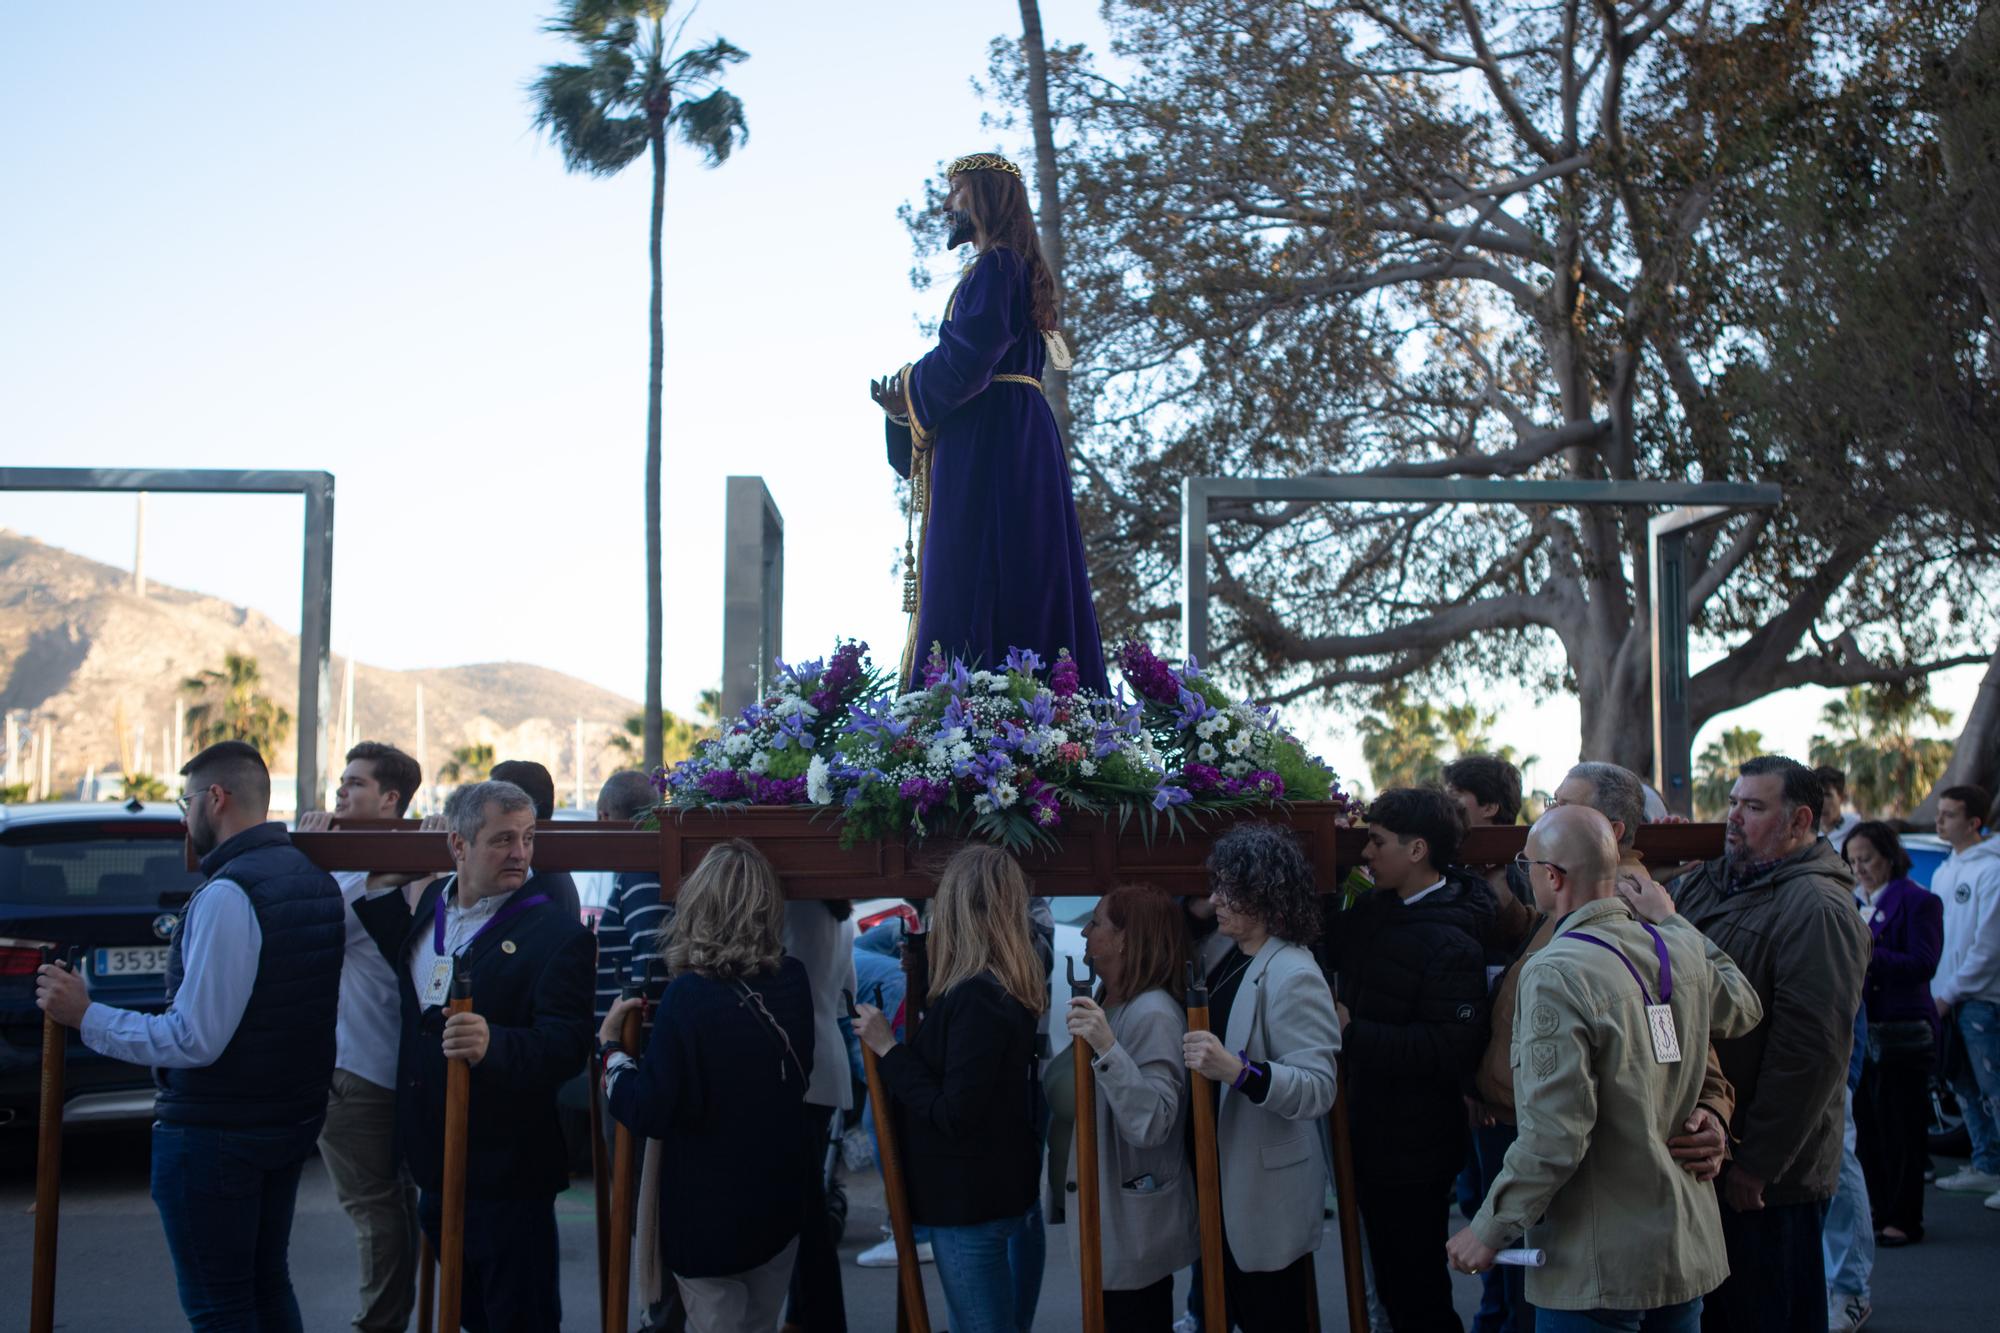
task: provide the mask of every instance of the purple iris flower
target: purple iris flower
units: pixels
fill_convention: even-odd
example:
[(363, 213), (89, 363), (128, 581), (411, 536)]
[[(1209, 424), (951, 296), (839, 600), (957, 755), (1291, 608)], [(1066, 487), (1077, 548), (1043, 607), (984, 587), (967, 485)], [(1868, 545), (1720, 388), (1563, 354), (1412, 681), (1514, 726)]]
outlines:
[(771, 742), (772, 749), (783, 750), (795, 744), (802, 749), (811, 749), (816, 742), (812, 733), (806, 730), (806, 723), (803, 714), (795, 713), (783, 718)]
[(1007, 655), (1005, 668), (1010, 672), (1032, 676), (1043, 668), (1043, 662), (1033, 650), (1016, 647), (1011, 647)]
[(1201, 722), (1215, 716), (1216, 711), (1202, 696), (1183, 687), (1179, 692), (1178, 699), (1181, 711), (1178, 721), (1182, 729), (1189, 729)]
[(1170, 807), (1188, 804), (1193, 798), (1191, 793), (1181, 787), (1163, 784), (1155, 792), (1153, 806), (1156, 811), (1163, 811)]
[(854, 708), (852, 717), (843, 729), (843, 733), (864, 735), (886, 745), (900, 739), (908, 732), (908, 723), (895, 718), (892, 713), (892, 704), (888, 699), (882, 698)]
[(1046, 728), (1053, 725), (1055, 708), (1053, 696), (1039, 692), (1025, 704), (1025, 712), (1028, 719), (1034, 726)]

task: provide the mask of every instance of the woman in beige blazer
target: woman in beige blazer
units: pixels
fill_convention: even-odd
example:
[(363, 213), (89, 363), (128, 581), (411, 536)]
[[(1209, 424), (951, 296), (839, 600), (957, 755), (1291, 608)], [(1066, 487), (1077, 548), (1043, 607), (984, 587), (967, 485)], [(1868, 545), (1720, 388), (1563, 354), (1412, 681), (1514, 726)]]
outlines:
[[(1193, 1180), (1186, 1154), (1187, 1086), (1180, 1053), (1186, 1013), (1177, 991), (1189, 946), (1183, 913), (1175, 899), (1150, 885), (1119, 886), (1101, 898), (1084, 932), (1087, 955), (1102, 981), (1098, 999), (1072, 998), (1067, 1017), (1068, 1032), (1094, 1052), (1105, 1324), (1108, 1333), (1166, 1333), (1173, 1327), (1173, 1274), (1195, 1262), (1199, 1251)], [(1077, 1192), (1076, 1160), (1071, 1157), (1066, 1189)], [(1068, 1227), (1073, 1253), (1079, 1227)]]
[(1183, 1040), (1184, 1064), (1215, 1082), (1219, 1090), (1218, 1137), (1225, 1239), (1225, 1286), (1237, 1326), (1248, 1333), (1304, 1328), (1313, 1291), (1312, 1257), (1320, 1242), (1329, 1161), (1323, 1122), (1335, 1099), (1339, 1028), (1332, 996), (1310, 948), (1319, 931), (1319, 906), (1309, 865), (1292, 835), (1276, 827), (1248, 824), (1218, 838), (1208, 864), (1219, 933), (1234, 943), (1210, 976), (1212, 1031), (1187, 1033)]

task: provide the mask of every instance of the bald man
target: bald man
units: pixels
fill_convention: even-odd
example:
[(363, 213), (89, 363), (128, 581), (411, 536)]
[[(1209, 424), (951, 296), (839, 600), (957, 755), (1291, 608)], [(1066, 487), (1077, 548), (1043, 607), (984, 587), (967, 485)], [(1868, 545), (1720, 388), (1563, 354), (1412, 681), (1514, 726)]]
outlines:
[(1553, 940), (1522, 967), (1514, 1029), (1515, 1091), (1519, 1135), (1479, 1213), (1448, 1245), (1448, 1258), (1459, 1271), (1480, 1273), (1517, 1237), (1547, 1252), (1547, 1265), (1527, 1272), (1526, 1297), (1539, 1310), (1538, 1331), (1629, 1327), (1636, 1311), (1646, 1333), (1691, 1333), (1699, 1327), (1701, 1302), (1728, 1274), (1715, 1188), (1680, 1167), (1666, 1145), (1695, 1109), (1704, 1076), (1703, 1050), (1712, 1036), (1740, 1036), (1762, 1019), (1762, 1007), (1751, 984), (1721, 950), (1675, 912), (1663, 889), (1648, 880), (1636, 905), (1618, 891), (1620, 853), (1611, 823), (1595, 809), (1576, 805), (1553, 808), (1532, 828), (1524, 854), (1538, 906), (1558, 919)]

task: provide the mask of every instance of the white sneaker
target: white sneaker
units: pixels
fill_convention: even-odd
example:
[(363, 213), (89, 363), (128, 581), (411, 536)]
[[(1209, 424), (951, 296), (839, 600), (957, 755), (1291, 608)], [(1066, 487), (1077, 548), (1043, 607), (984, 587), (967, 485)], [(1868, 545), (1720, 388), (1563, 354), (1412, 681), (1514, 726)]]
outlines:
[(1855, 1333), (1866, 1321), (1872, 1312), (1872, 1307), (1869, 1301), (1861, 1295), (1830, 1292), (1828, 1304), (1828, 1333)]
[(1183, 1313), (1172, 1326), (1172, 1333), (1195, 1333), (1199, 1326), (1196, 1316), (1191, 1313)]
[[(895, 1240), (891, 1237), (861, 1252), (856, 1261), (859, 1266), (867, 1268), (891, 1268), (897, 1265), (897, 1254)], [(916, 1245), (919, 1263), (934, 1263), (934, 1256), (932, 1245), (926, 1241)]]
[(2000, 1190), (1996, 1190), (1993, 1194), (1988, 1195), (1983, 1201), (1983, 1206), (1990, 1210), (2000, 1211)]
[(1935, 1183), (1937, 1188), (1947, 1191), (1985, 1194), (2000, 1190), (2000, 1175), (1979, 1171), (1969, 1166), (1950, 1176), (1938, 1179)]

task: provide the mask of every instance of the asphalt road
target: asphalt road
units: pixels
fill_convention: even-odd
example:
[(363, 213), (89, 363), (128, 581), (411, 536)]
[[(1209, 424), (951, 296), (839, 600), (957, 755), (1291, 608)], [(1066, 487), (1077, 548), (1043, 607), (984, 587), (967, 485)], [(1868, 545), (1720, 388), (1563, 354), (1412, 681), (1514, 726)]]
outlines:
[[(141, 1333), (183, 1328), (164, 1240), (147, 1189), (148, 1140), (143, 1130), (71, 1136), (66, 1147), (56, 1327)], [(1977, 1197), (1931, 1192), (1927, 1204), (1928, 1237), (1922, 1245), (1878, 1254), (1871, 1333), (1935, 1333), (1996, 1327), (1988, 1281), (2000, 1256), (2000, 1212), (1984, 1211)], [(308, 1330), (341, 1330), (352, 1316), (357, 1266), (352, 1230), (335, 1201), (323, 1170), (315, 1159), (304, 1177), (293, 1232), (291, 1269)], [(33, 1223), (33, 1140), (12, 1132), (0, 1141), (0, 1330), (25, 1330)], [(842, 1248), (848, 1324), (859, 1333), (893, 1329), (895, 1270), (860, 1270), (852, 1258), (876, 1239), (885, 1220), (879, 1189), (859, 1178), (850, 1180), (851, 1206), (848, 1240)], [(573, 1331), (597, 1328), (592, 1200), (587, 1178), (558, 1201), (567, 1326)], [(1080, 1328), (1066, 1228), (1049, 1230), (1049, 1256), (1036, 1329), (1064, 1333)], [(1318, 1259), (1320, 1288), (1328, 1330), (1342, 1328), (1343, 1292), (1336, 1247), (1330, 1240)], [(1456, 1277), (1457, 1308), (1469, 1319), (1478, 1302), (1475, 1280)], [(928, 1266), (927, 1287), (935, 1325), (945, 1323), (942, 1295)]]

